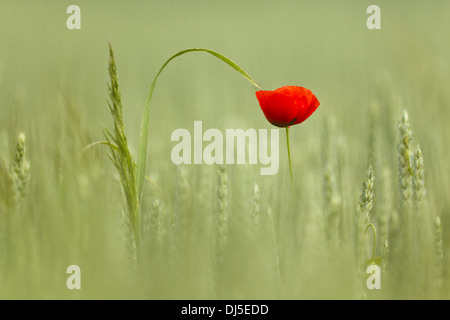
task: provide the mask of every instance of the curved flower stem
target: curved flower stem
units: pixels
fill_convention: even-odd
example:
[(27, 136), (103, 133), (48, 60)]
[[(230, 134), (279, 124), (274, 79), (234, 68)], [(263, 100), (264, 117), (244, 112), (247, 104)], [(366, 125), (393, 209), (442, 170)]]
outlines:
[(287, 125), (286, 130), (287, 146), (289, 162), (290, 173), (291, 179), (292, 189), (294, 192), (294, 182), (292, 170), (292, 166), (291, 159), (290, 151), (289, 134), (289, 125), (288, 127)]
[(375, 226), (371, 223), (366, 226), (365, 233), (367, 236), (367, 232), (369, 228), (372, 228), (374, 233), (373, 245), (372, 258), (371, 262), (375, 261), (376, 247), (376, 243), (377, 239), (376, 230)]
[(201, 48), (191, 48), (179, 52), (170, 57), (162, 66), (154, 78), (152, 83), (146, 100), (141, 126), (139, 145), (139, 151), (137, 169), (137, 188), (139, 200), (141, 199), (142, 195), (143, 187), (145, 176), (147, 157), (147, 148), (149, 124), (150, 103), (158, 79), (161, 73), (171, 60), (186, 53), (200, 51), (208, 53), (218, 58), (229, 65), (255, 86), (259, 89), (261, 89), (257, 83), (241, 68), (234, 62), (230, 59), (212, 50)]

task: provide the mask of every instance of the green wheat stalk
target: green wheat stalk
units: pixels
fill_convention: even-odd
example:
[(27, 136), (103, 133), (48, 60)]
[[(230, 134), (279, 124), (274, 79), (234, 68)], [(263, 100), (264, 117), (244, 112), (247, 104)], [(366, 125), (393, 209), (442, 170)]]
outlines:
[[(421, 181), (416, 180), (416, 187), (413, 185), (416, 178), (423, 179), (423, 172), (417, 171), (415, 176), (414, 169), (415, 165), (414, 160), (414, 153), (412, 147), (412, 132), (407, 111), (404, 110), (398, 126), (399, 132), (398, 146), (397, 144), (398, 154), (399, 184), (399, 197), (398, 208), (401, 226), (399, 230), (399, 235), (396, 236), (396, 244), (392, 240), (393, 250), (393, 257), (395, 256), (398, 262), (397, 269), (399, 281), (407, 281), (403, 289), (405, 294), (409, 295), (414, 288), (413, 283), (406, 280), (414, 277), (421, 267), (418, 262), (420, 258), (417, 248), (420, 240), (424, 236), (421, 228), (418, 227), (422, 224), (412, 213), (412, 203), (414, 195), (414, 188), (420, 188)], [(416, 156), (420, 156), (421, 152), (418, 152)], [(421, 197), (418, 193), (414, 196)], [(419, 169), (422, 164), (418, 163)], [(419, 189), (415, 191), (420, 193)], [(413, 201), (417, 204), (419, 202)]]
[(413, 194), (413, 198), (415, 206), (417, 211), (421, 211), (425, 197), (425, 183), (424, 164), (423, 155), (421, 150), (419, 146), (417, 146), (414, 153), (412, 161), (413, 169), (412, 184)]
[(358, 253), (360, 264), (363, 265), (365, 260), (366, 253), (365, 246), (365, 235), (363, 231), (365, 227), (371, 223), (371, 211), (373, 207), (374, 189), (374, 181), (375, 179), (373, 167), (370, 164), (366, 172), (364, 180), (361, 186), (360, 198), (357, 206), (359, 213), (357, 217)]
[(13, 176), (16, 188), (16, 193), (17, 203), (20, 203), (26, 196), (26, 191), (29, 178), (30, 165), (29, 164), (25, 157), (26, 149), (26, 142), (25, 133), (22, 132), (18, 134), (16, 145), (15, 157), (12, 165), (13, 169)]
[(373, 167), (370, 165), (366, 172), (365, 178), (361, 186), (361, 191), (358, 206), (358, 208), (364, 216), (366, 224), (370, 223), (371, 217), (371, 212), (373, 207), (374, 201), (374, 188), (375, 176)]
[(443, 262), (444, 260), (443, 247), (442, 226), (441, 221), (439, 217), (437, 217), (434, 222), (435, 244), (436, 267), (437, 271), (437, 284), (439, 288), (442, 287), (443, 281), (442, 273), (443, 271)]
[[(412, 196), (415, 212), (414, 220), (417, 223), (410, 223), (411, 229), (413, 236), (411, 237), (414, 242), (409, 245), (413, 245), (417, 247), (420, 245), (420, 239), (423, 239), (426, 233), (420, 226), (428, 222), (428, 216), (422, 215), (422, 209), (425, 199), (425, 184), (424, 161), (422, 152), (418, 144), (411, 158), (411, 163), (413, 172), (412, 177)], [(420, 259), (419, 252), (416, 250), (412, 251), (414, 261), (418, 266), (420, 265), (419, 261)]]
[(412, 193), (411, 180), (413, 173), (410, 160), (412, 152), (411, 149), (412, 137), (412, 133), (409, 122), (408, 113), (405, 111), (403, 111), (402, 117), (399, 123), (399, 137), (398, 148), (399, 178), (400, 198), (402, 203), (406, 203), (410, 201)]
[[(370, 222), (371, 218), (371, 211), (373, 207), (374, 191), (374, 185), (375, 177), (372, 165), (369, 166), (365, 174), (365, 177), (361, 186), (361, 190), (358, 205), (357, 204), (358, 213), (356, 221), (357, 237), (357, 244), (356, 242), (357, 251), (358, 271), (359, 281), (363, 282), (365, 269), (364, 267), (367, 260), (366, 234), (369, 227), (372, 227), (374, 232), (375, 238), (373, 246), (373, 252), (375, 252), (376, 247), (376, 234), (374, 225)], [(360, 285), (359, 289), (363, 297), (365, 297), (365, 293)], [(374, 253), (372, 258), (374, 258)]]
[(136, 247), (138, 260), (139, 259), (141, 234), (140, 227), (140, 217), (139, 210), (140, 206), (137, 189), (136, 176), (136, 164), (129, 148), (123, 122), (123, 110), (121, 96), (119, 88), (116, 66), (113, 50), (110, 44), (109, 49), (110, 56), (109, 61), (109, 74), (111, 83), (108, 85), (109, 93), (109, 99), (108, 104), (113, 120), (114, 125), (112, 132), (105, 127), (103, 131), (109, 147), (109, 151), (108, 155), (115, 166), (119, 174), (123, 192), (126, 200), (127, 214), (129, 222), (133, 231), (134, 240)]

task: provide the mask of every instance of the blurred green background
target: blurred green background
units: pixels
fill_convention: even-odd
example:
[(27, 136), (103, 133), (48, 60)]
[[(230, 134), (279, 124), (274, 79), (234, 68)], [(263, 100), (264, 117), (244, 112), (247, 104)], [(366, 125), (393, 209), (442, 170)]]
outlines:
[[(361, 186), (368, 163), (371, 123), (375, 122), (376, 160), (374, 219), (396, 212), (398, 195), (397, 128), (403, 109), (408, 111), (413, 132), (413, 146), (419, 143), (424, 155), (427, 195), (423, 213), (430, 221), (420, 226), (430, 234), (413, 250), (425, 254), (434, 252), (433, 219), (440, 216), (443, 225), (444, 249), (443, 285), (436, 287), (434, 272), (415, 273), (415, 266), (409, 266), (415, 276), (400, 281), (387, 269), (380, 292), (365, 292), (368, 298), (448, 298), (450, 279), (447, 272), (449, 217), (449, 125), (450, 44), (445, 39), (450, 30), (449, 1), (345, 1), (97, 1), (4, 1), (0, 3), (0, 155), (9, 167), (14, 158), (16, 136), (21, 130), (27, 134), (27, 156), (31, 166), (27, 198), (19, 211), (0, 206), (3, 236), (0, 257), (0, 298), (146, 298), (154, 299), (175, 298), (287, 298), (360, 298), (353, 237), (345, 232), (352, 229)], [(125, 127), (132, 153), (136, 153), (143, 107), (151, 81), (165, 59), (180, 50), (193, 47), (211, 48), (234, 60), (267, 91), (286, 85), (301, 85), (313, 91), (322, 104), (308, 121), (291, 129), (291, 147), (296, 185), (295, 197), (291, 195), (284, 131), (280, 131), (280, 170), (277, 176), (259, 176), (259, 166), (227, 166), (228, 186), (229, 237), (222, 274), (216, 282), (211, 261), (214, 250), (217, 176), (213, 165), (177, 167), (170, 160), (172, 130), (179, 128), (193, 129), (193, 120), (202, 120), (205, 128), (272, 128), (258, 106), (253, 87), (229, 67), (205, 53), (191, 53), (171, 62), (160, 78), (152, 100), (147, 174), (162, 190), (147, 184), (143, 212), (152, 218), (155, 200), (161, 204), (160, 225), (162, 244), (158, 245), (148, 235), (147, 261), (139, 272), (127, 261), (121, 217), (123, 201), (117, 175), (102, 146), (80, 154), (80, 150), (91, 142), (103, 140), (101, 125), (112, 126), (106, 102), (108, 95), (108, 42), (114, 48), (124, 108)], [(336, 248), (327, 245), (327, 183), (323, 169), (329, 149), (336, 159), (336, 191), (339, 196), (339, 227), (344, 235)], [(82, 269), (82, 290), (67, 290), (65, 269), (73, 263)], [(67, 8), (71, 3), (81, 7), (81, 30), (66, 29)], [(373, 3), (381, 7), (381, 30), (368, 30), (366, 8)], [(249, 230), (253, 202), (260, 204), (261, 226), (255, 236)], [(429, 256), (419, 256), (419, 264), (431, 269)], [(253, 184), (260, 186), (260, 200), (255, 200)], [(378, 254), (383, 251), (383, 239), (378, 239)], [(393, 266), (399, 258), (394, 253), (390, 257)]]

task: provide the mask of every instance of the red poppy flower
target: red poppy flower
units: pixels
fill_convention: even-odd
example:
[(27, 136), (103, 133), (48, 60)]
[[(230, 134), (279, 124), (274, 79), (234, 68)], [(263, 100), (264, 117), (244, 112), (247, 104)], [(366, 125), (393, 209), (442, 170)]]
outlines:
[(256, 96), (259, 102), (260, 106), (268, 121), (272, 124), (279, 127), (286, 127), (300, 123), (304, 121), (316, 110), (320, 103), (314, 94), (309, 90), (305, 88), (297, 86), (285, 86), (272, 91), (266, 91), (262, 90), (256, 92)]

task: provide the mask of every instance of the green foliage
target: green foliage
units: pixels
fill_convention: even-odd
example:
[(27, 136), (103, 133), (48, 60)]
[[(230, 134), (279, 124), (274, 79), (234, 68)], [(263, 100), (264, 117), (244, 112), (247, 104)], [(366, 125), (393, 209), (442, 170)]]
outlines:
[[(450, 136), (449, 43), (442, 41), (442, 30), (449, 30), (450, 20), (443, 18), (450, 8), (448, 0), (425, 8), (423, 3), (404, 0), (385, 2), (382, 7), (382, 30), (369, 31), (365, 27), (366, 8), (349, 3), (324, 3), (308, 1), (274, 2), (241, 1), (233, 3), (189, 1), (138, 3), (125, 7), (118, 2), (92, 1), (82, 4), (82, 30), (68, 31), (64, 26), (64, 9), (48, 0), (31, 4), (18, 1), (2, 1), (0, 13), (0, 196), (0, 299), (211, 299), (353, 299), (450, 298), (449, 250), (450, 174), (448, 140)], [(308, 121), (290, 129), (290, 149), (295, 186), (293, 196), (284, 136), (280, 133), (280, 170), (276, 176), (260, 176), (260, 165), (227, 165), (226, 169), (207, 165), (175, 166), (170, 159), (172, 147), (171, 134), (177, 128), (192, 129), (193, 120), (202, 120), (205, 128), (271, 129), (254, 96), (255, 87), (241, 79), (241, 73), (207, 54), (183, 55), (183, 59), (174, 59), (158, 78), (158, 88), (143, 106), (153, 78), (169, 54), (197, 44), (229, 54), (269, 90), (288, 84), (312, 88), (322, 105)], [(370, 220), (377, 230), (376, 256), (381, 256), (382, 290), (367, 291), (363, 264), (372, 259), (373, 245), (372, 229), (364, 235), (366, 215), (360, 211), (372, 206)], [(82, 291), (70, 291), (65, 286), (67, 265), (78, 264), (82, 272)], [(142, 229), (138, 269), (129, 265), (136, 251), (134, 233)], [(104, 46), (110, 41), (114, 44), (109, 73), (105, 67), (108, 56)], [(26, 132), (26, 150), (15, 142), (19, 131)], [(18, 206), (17, 188), (26, 191)], [(146, 185), (146, 175), (160, 187)], [(374, 174), (363, 176), (371, 162)], [(26, 163), (31, 164), (27, 180), (25, 175)], [(363, 220), (356, 229), (356, 216)], [(335, 119), (332, 129), (326, 119)], [(100, 129), (104, 122), (106, 141)], [(108, 14), (100, 14), (108, 4)]]
[(109, 109), (113, 118), (114, 127), (112, 133), (106, 128), (104, 128), (104, 135), (108, 142), (109, 150), (109, 156), (118, 171), (125, 199), (129, 222), (133, 231), (133, 238), (139, 255), (141, 230), (140, 229), (140, 221), (139, 202), (136, 181), (136, 164), (132, 155), (129, 149), (123, 121), (123, 111), (121, 95), (119, 89), (118, 79), (113, 50), (110, 44), (109, 51), (110, 55), (109, 62), (109, 74), (111, 83), (108, 87), (110, 100), (108, 102)]

